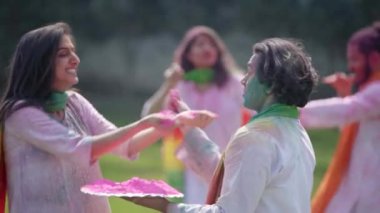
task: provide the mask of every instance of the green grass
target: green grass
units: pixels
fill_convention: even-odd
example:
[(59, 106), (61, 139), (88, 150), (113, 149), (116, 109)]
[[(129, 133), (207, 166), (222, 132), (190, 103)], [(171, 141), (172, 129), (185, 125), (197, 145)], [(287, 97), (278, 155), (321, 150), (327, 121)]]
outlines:
[(311, 130), (313, 131), (309, 131), (309, 134), (312, 142), (316, 157), (317, 162), (314, 174), (314, 182), (313, 193), (319, 184), (330, 162), (331, 158), (331, 157), (334, 153), (338, 138), (339, 132), (338, 130)]

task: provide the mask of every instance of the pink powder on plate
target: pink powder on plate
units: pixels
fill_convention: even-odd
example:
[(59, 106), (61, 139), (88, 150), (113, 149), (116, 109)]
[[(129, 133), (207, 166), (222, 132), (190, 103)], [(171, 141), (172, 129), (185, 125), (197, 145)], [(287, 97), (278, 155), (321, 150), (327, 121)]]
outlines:
[(136, 177), (123, 182), (116, 182), (106, 179), (98, 180), (85, 186), (81, 187), (81, 191), (88, 194), (102, 196), (130, 197), (142, 197), (146, 196), (161, 197), (171, 198), (178, 197), (183, 197), (183, 194), (178, 191), (169, 185), (165, 182), (161, 180), (147, 180)]

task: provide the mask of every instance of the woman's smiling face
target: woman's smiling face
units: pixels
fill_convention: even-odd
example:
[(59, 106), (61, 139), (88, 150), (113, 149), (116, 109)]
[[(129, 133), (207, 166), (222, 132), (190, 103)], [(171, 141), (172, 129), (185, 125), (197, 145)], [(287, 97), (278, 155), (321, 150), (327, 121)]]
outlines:
[(61, 39), (56, 57), (55, 59), (54, 78), (52, 86), (52, 89), (58, 91), (65, 91), (69, 89), (73, 86), (78, 83), (77, 69), (80, 62), (80, 60), (76, 53), (76, 50), (71, 38), (67, 35), (64, 35)]

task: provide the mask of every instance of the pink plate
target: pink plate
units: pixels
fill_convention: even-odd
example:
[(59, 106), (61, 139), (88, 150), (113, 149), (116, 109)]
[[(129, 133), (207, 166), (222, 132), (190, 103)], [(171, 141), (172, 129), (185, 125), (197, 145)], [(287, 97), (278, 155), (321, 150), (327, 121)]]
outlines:
[(106, 179), (98, 180), (85, 186), (81, 187), (81, 191), (88, 194), (100, 196), (105, 196), (128, 197), (143, 197), (148, 196), (157, 197), (174, 198), (178, 198), (183, 197), (183, 194), (161, 180), (147, 180), (136, 177), (131, 179), (123, 182), (116, 182)]

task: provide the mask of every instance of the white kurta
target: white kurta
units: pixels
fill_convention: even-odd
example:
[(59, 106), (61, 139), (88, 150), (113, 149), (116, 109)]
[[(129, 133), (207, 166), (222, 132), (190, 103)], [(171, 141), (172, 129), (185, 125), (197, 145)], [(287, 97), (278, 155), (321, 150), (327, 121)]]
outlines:
[(376, 83), (372, 83), (362, 90), (353, 95), (343, 98), (332, 98), (321, 100), (311, 101), (301, 112), (301, 121), (306, 128), (312, 128), (335, 127), (344, 125), (353, 122), (359, 122), (359, 127), (355, 142), (352, 150), (350, 162), (347, 174), (343, 179), (342, 183), (327, 209), (326, 213), (345, 213), (360, 212), (371, 213), (380, 211), (380, 113), (380, 83), (378, 80)]
[[(238, 77), (232, 77), (223, 88), (218, 88), (215, 84), (203, 92), (197, 91), (196, 85), (192, 82), (187, 81), (183, 81), (178, 84), (177, 88), (183, 101), (188, 104), (191, 109), (198, 110), (209, 110), (217, 114), (218, 118), (208, 126), (204, 130), (211, 139), (213, 141), (219, 146), (220, 150), (224, 151), (228, 142), (237, 129), (241, 126), (241, 111), (243, 100), (242, 98), (243, 88)], [(194, 174), (190, 169), (185, 169), (185, 185), (184, 190), (185, 198), (185, 202), (203, 204), (205, 201), (208, 187), (206, 183), (200, 179), (198, 175)]]
[[(225, 158), (225, 170), (221, 194), (215, 205), (169, 204), (168, 213), (185, 212), (215, 213), (219, 212), (232, 213), (246, 213), (250, 212), (275, 213), (281, 212), (292, 213), (305, 213), (310, 212), (310, 204), (315, 158), (313, 149), (308, 135), (298, 120), (284, 117), (269, 117), (258, 119), (239, 129), (232, 139), (226, 151)], [(185, 163), (200, 174), (205, 180), (210, 180), (214, 169), (220, 157), (217, 147), (198, 129), (190, 131), (186, 136), (185, 148), (188, 154)]]

